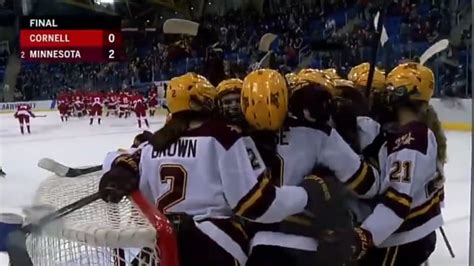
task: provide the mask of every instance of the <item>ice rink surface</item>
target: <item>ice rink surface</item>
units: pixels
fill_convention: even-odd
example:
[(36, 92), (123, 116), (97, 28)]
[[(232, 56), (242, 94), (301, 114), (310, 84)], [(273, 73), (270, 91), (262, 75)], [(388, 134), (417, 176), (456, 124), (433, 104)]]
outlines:
[[(96, 165), (101, 163), (106, 153), (119, 148), (129, 148), (135, 135), (141, 132), (133, 115), (127, 119), (120, 119), (113, 117), (105, 117), (100, 126), (96, 124), (90, 127), (88, 119), (71, 118), (66, 124), (61, 122), (56, 112), (44, 112), (47, 117), (32, 119), (31, 124), (32, 134), (20, 135), (18, 123), (11, 114), (0, 114), (0, 165), (7, 174), (6, 178), (0, 178), (0, 212), (20, 212), (21, 208), (30, 204), (33, 195), (39, 183), (51, 173), (37, 167), (38, 160), (45, 157), (51, 158), (70, 166)], [(449, 254), (440, 234), (438, 234), (437, 248), (430, 260), (430, 266), (468, 265), (469, 223), (471, 167), (471, 133), (448, 132), (448, 151), (449, 161), (445, 168), (447, 181), (446, 188), (446, 202), (443, 211), (445, 222), (444, 227), (455, 253), (456, 258), (452, 259)], [(150, 117), (151, 131), (162, 127), (165, 117)], [(0, 266), (8, 265), (7, 254), (0, 254)]]

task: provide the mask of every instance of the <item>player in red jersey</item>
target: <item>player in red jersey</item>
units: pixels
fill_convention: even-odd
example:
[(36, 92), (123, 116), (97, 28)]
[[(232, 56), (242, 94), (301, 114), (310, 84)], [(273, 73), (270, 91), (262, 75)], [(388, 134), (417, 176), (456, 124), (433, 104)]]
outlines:
[(158, 97), (156, 87), (152, 86), (148, 92), (148, 103), (149, 113), (150, 117), (154, 116), (155, 113), (158, 105)]
[(93, 123), (94, 117), (98, 117), (97, 118), (99, 126), (101, 123), (102, 112), (103, 106), (104, 96), (102, 92), (95, 92), (97, 93), (90, 94), (90, 101), (91, 99), (90, 106), (90, 125), (94, 124)]
[(137, 92), (135, 92), (132, 96), (132, 103), (133, 109), (137, 118), (139, 127), (140, 129), (142, 125), (141, 120), (143, 117), (146, 126), (149, 128), (149, 123), (146, 116), (146, 106), (144, 97)]
[(17, 111), (15, 112), (14, 117), (19, 120), (20, 126), (20, 130), (21, 134), (24, 134), (24, 124), (26, 124), (28, 134), (30, 134), (31, 133), (30, 128), (30, 117), (35, 117), (31, 110), (31, 106), (27, 104), (19, 104), (17, 107)]
[(66, 94), (68, 100), (67, 105), (68, 109), (67, 110), (68, 116), (74, 116), (74, 91), (71, 89), (70, 88)]
[(106, 107), (107, 105), (107, 110), (106, 117), (107, 115), (107, 118), (112, 110), (113, 114), (117, 116), (118, 114), (117, 108), (119, 103), (118, 99), (118, 95), (112, 90), (110, 90), (110, 91), (107, 95), (107, 102)]
[(60, 116), (62, 122), (68, 121), (69, 112), (70, 100), (68, 95), (67, 92), (61, 92), (58, 97), (57, 99), (57, 103), (58, 109)]
[(92, 97), (93, 93), (90, 88), (85, 91), (84, 90), (83, 96), (83, 100), (85, 105), (85, 109), (84, 116), (91, 113), (92, 105)]
[(119, 94), (119, 118), (123, 118), (122, 117), (126, 118), (129, 116), (130, 112), (130, 96), (128, 92), (124, 92), (124, 91)]
[(75, 112), (78, 117), (82, 117), (85, 113), (86, 111), (86, 107), (82, 97), (77, 94), (74, 97), (74, 108)]

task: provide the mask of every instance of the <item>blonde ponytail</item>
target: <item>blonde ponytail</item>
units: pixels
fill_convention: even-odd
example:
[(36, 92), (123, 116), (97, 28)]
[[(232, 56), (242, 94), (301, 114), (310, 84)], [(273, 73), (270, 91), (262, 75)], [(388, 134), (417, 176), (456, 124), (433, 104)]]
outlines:
[(422, 119), (425, 124), (431, 129), (434, 134), (436, 138), (438, 148), (437, 151), (438, 156), (438, 160), (443, 166), (447, 161), (447, 139), (441, 123), (435, 110), (432, 105), (427, 105), (425, 111), (423, 112)]

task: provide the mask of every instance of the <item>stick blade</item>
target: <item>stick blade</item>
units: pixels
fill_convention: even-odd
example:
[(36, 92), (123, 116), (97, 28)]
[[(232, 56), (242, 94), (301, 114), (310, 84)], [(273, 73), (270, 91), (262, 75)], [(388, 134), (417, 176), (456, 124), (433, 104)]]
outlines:
[(69, 170), (69, 167), (66, 166), (59, 163), (54, 160), (47, 158), (41, 158), (38, 163), (38, 167), (54, 173), (59, 176), (64, 177), (65, 177)]
[(165, 21), (163, 25), (163, 32), (166, 34), (180, 34), (193, 36), (197, 36), (198, 33), (199, 23), (194, 22), (189, 20), (173, 18)]
[(267, 33), (263, 35), (260, 40), (258, 50), (264, 52), (268, 52), (270, 49), (271, 45), (275, 40), (278, 36), (274, 34), (270, 33)]
[(12, 266), (34, 266), (30, 258), (26, 248), (26, 233), (22, 231), (18, 230), (9, 234), (7, 238), (7, 251), (9, 256), (10, 264)]
[(445, 39), (444, 39), (437, 42), (427, 49), (420, 57), (420, 64), (423, 65), (432, 57), (436, 54), (448, 48), (449, 44), (449, 40)]

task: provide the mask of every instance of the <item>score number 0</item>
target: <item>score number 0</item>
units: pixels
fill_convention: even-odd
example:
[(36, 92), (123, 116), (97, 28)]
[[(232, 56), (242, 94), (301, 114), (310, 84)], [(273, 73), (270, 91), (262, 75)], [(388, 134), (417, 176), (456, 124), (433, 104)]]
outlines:
[[(108, 35), (107, 39), (110, 44), (113, 44), (114, 43), (116, 39), (115, 38), (115, 34), (111, 33), (109, 34)], [(114, 57), (115, 51), (113, 49), (109, 49), (108, 52), (108, 59), (115, 59), (115, 55)]]

